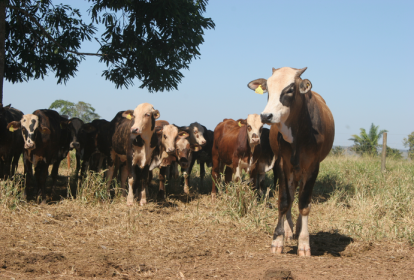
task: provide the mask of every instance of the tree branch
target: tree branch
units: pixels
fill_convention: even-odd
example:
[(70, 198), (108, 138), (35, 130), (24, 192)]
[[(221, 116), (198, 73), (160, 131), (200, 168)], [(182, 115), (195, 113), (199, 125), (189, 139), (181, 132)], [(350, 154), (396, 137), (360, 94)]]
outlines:
[(81, 53), (74, 51), (68, 50), (65, 48), (52, 37), (43, 27), (37, 20), (36, 18), (26, 11), (20, 8), (13, 6), (7, 5), (8, 8), (13, 9), (25, 15), (26, 16), (34, 23), (40, 28), (44, 36), (45, 36), (65, 52), (68, 53), (72, 53), (77, 55), (81, 55), (100, 56), (104, 56), (107, 54), (91, 53)]

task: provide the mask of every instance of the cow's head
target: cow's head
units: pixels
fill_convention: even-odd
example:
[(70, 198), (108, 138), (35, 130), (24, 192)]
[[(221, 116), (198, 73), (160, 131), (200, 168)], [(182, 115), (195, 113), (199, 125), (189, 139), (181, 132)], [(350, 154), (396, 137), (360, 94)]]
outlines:
[(191, 124), (190, 125), (190, 126), (179, 127), (180, 130), (186, 131), (189, 135), (189, 141), (191, 145), (195, 152), (196, 151), (203, 149), (202, 148), (206, 143), (207, 142), (203, 135), (205, 130), (203, 126), (196, 122)]
[(175, 142), (179, 132), (177, 127), (173, 125), (166, 125), (161, 128), (162, 129), (157, 130), (156, 128), (156, 132), (159, 138), (162, 145), (167, 153), (170, 154), (174, 153), (175, 149)]
[(259, 114), (249, 114), (246, 120), (238, 120), (238, 125), (241, 127), (246, 126), (246, 128), (249, 144), (252, 146), (259, 144), (260, 144), (260, 138), (263, 126), (263, 122), (262, 124)]
[(159, 118), (160, 114), (158, 110), (155, 110), (151, 104), (147, 103), (142, 103), (136, 107), (134, 111), (130, 110), (124, 112), (122, 115), (124, 117), (132, 120), (131, 133), (137, 135), (139, 135), (148, 130), (153, 131), (155, 127), (155, 120)]
[(28, 150), (32, 150), (36, 148), (35, 140), (38, 133), (45, 134), (49, 134), (51, 133), (49, 128), (40, 125), (38, 116), (33, 114), (28, 114), (23, 116), (20, 122), (16, 121), (10, 122), (7, 127), (11, 131), (13, 132), (20, 129), (24, 140), (24, 148)]
[(312, 84), (308, 79), (302, 80), (300, 75), (308, 68), (298, 69), (287, 67), (276, 69), (274, 69), (271, 77), (266, 80), (264, 79), (258, 79), (253, 81), (248, 84), (248, 87), (253, 90), (258, 91), (268, 92), (268, 103), (261, 115), (261, 119), (263, 123), (276, 124), (284, 123), (288, 118), (292, 109), (292, 106), (298, 94), (303, 94), (308, 92), (312, 89)]
[(180, 165), (182, 169), (185, 169), (189, 167), (190, 161), (191, 151), (192, 151), (190, 143), (188, 139), (189, 135), (186, 131), (180, 131), (175, 143), (176, 149), (175, 154), (177, 158), (177, 160)]

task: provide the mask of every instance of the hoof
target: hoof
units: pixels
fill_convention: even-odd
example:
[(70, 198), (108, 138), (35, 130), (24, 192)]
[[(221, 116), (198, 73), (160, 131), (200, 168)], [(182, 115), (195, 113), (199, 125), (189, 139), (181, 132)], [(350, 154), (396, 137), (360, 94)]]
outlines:
[(146, 205), (147, 204), (147, 200), (145, 199), (141, 199), (140, 202), (140, 206)]
[(217, 194), (215, 193), (211, 193), (212, 200), (215, 201), (217, 196)]
[(134, 202), (134, 198), (130, 196), (128, 196), (127, 199), (127, 205), (129, 206), (133, 206)]
[(271, 249), (271, 253), (276, 254), (282, 254), (283, 250), (283, 246), (278, 247), (274, 246), (272, 246)]
[(311, 252), (309, 247), (308, 249), (304, 250), (306, 249), (298, 249), (298, 256), (303, 257), (309, 257), (311, 256)]

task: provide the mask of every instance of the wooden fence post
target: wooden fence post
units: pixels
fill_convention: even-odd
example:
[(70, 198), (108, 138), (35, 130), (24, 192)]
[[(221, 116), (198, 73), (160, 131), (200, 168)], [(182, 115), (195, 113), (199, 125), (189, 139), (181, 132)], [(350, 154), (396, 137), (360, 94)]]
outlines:
[(387, 139), (387, 134), (385, 131), (383, 134), (383, 142), (382, 155), (381, 166), (381, 170), (383, 173), (386, 169), (386, 155)]

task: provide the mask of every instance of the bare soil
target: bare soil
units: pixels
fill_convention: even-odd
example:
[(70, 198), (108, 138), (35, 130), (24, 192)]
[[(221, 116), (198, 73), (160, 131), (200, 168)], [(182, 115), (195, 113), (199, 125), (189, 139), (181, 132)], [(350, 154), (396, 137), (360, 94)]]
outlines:
[[(313, 257), (301, 258), (297, 256), (296, 240), (288, 243), (282, 255), (270, 254), (271, 234), (257, 229), (242, 227), (235, 221), (219, 215), (209, 195), (202, 194), (191, 197), (173, 195), (164, 203), (152, 202), (145, 206), (127, 207), (123, 198), (111, 202), (83, 203), (78, 200), (65, 199), (45, 205), (39, 205), (33, 202), (22, 204), (13, 210), (0, 210), (0, 279), (139, 279), (301, 279), (414, 279), (414, 249), (410, 244), (384, 241), (372, 243), (356, 240), (334, 231), (322, 232), (315, 230), (311, 233), (311, 246)], [(65, 196), (67, 182), (62, 182), (61, 196)]]

